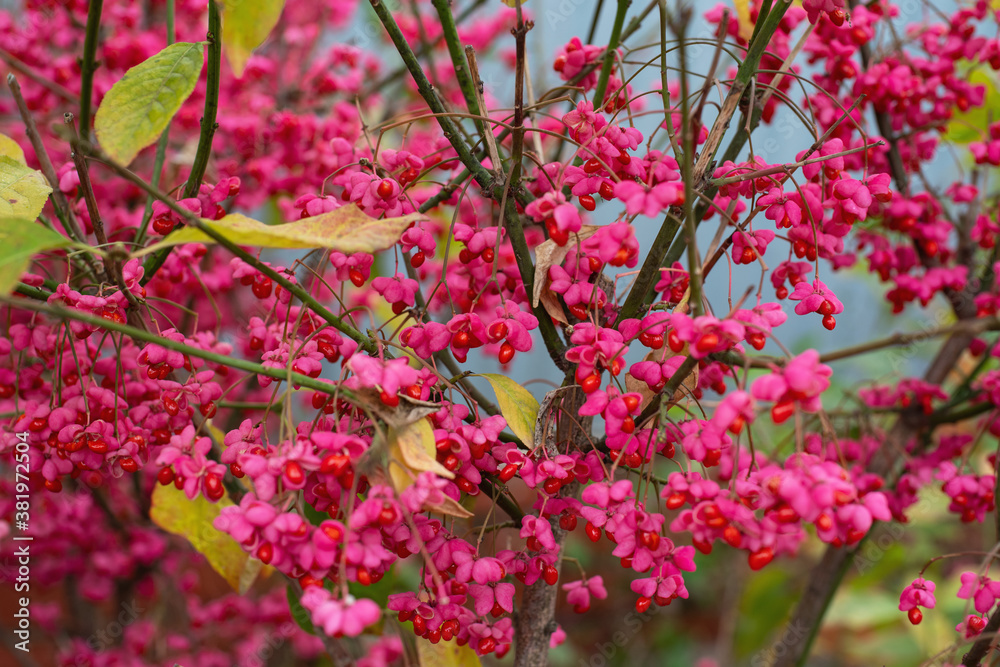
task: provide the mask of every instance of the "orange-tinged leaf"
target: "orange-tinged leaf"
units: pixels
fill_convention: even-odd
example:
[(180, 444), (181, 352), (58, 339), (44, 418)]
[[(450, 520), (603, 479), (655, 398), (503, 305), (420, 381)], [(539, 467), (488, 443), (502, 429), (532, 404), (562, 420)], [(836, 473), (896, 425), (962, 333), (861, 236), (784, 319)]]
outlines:
[(417, 474), (428, 471), (449, 479), (455, 478), (453, 473), (437, 462), (434, 435), (430, 423), (425, 419), (419, 419), (411, 424), (398, 428), (388, 428), (389, 454), (389, 472), (397, 492), (409, 486)]
[[(593, 235), (601, 227), (590, 225), (584, 225), (579, 232), (572, 234), (569, 241), (563, 246), (559, 246), (553, 240), (547, 240), (535, 247), (535, 273), (533, 287), (533, 306), (537, 307), (541, 302), (551, 316), (564, 323), (567, 321), (561, 307), (548, 288), (549, 282), (549, 267), (561, 265), (570, 249), (577, 248), (578, 244)], [(553, 302), (558, 311), (553, 312), (552, 307)]]
[[(409, 487), (420, 473), (428, 471), (448, 479), (453, 479), (455, 475), (437, 461), (433, 429), (427, 419), (421, 419), (400, 428), (389, 427), (387, 436), (389, 444), (387, 468), (393, 486), (398, 493)], [(446, 497), (442, 503), (426, 505), (423, 509), (462, 518), (471, 518), (472, 514), (451, 498)]]
[[(356, 206), (351, 204), (320, 215), (284, 224), (268, 225), (238, 213), (228, 215), (219, 220), (201, 219), (202, 224), (235, 244), (256, 247), (301, 249), (310, 248), (327, 248), (348, 254), (359, 252), (373, 253), (392, 247), (408, 227), (427, 217), (417, 213), (395, 218), (376, 219), (369, 217)], [(196, 227), (184, 227), (168, 235), (164, 240), (139, 252), (137, 256), (175, 245), (191, 243), (214, 243), (210, 237)]]
[(260, 571), (262, 564), (249, 556), (233, 538), (213, 526), (214, 520), (219, 516), (221, 508), (233, 504), (226, 496), (213, 504), (200, 495), (190, 501), (183, 491), (171, 485), (164, 486), (156, 485), (152, 497), (150, 517), (155, 524), (166, 531), (186, 538), (198, 552), (204, 555), (212, 567), (241, 595), (248, 590)]
[(754, 23), (751, 18), (749, 0), (734, 0), (738, 24), (739, 37), (748, 42), (753, 34), (754, 27)]

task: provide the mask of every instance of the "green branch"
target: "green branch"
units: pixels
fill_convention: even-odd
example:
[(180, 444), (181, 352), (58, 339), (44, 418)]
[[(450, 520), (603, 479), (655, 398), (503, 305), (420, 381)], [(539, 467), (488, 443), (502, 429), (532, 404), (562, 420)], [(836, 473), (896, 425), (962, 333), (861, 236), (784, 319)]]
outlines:
[(603, 108), (603, 102), (614, 63), (616, 52), (620, 42), (625, 17), (632, 0), (618, 0), (616, 13), (611, 33), (604, 57), (593, 99), (595, 109)]
[(216, 0), (210, 0), (208, 10), (208, 28), (207, 39), (208, 43), (206, 94), (204, 112), (201, 121), (199, 141), (191, 172), (184, 191), (184, 197), (189, 198), (197, 196), (201, 182), (204, 176), (211, 153), (214, 135), (217, 128), (217, 117), (221, 80), (220, 75), (222, 51), (222, 24)]
[[(221, 17), (215, 0), (210, 0), (208, 8), (208, 30), (206, 38), (208, 42), (206, 93), (204, 112), (201, 121), (199, 141), (191, 171), (183, 193), (184, 198), (196, 197), (206, 170), (211, 153), (214, 135), (217, 128), (217, 115), (221, 80), (220, 76), (222, 43), (221, 36), (222, 32)], [(172, 249), (168, 247), (150, 255), (143, 265), (144, 271), (143, 285), (147, 283), (162, 266)]]
[[(440, 20), (440, 24), (453, 66), (457, 82), (465, 100), (470, 114), (477, 116), (482, 115), (475, 92), (472, 79), (466, 63), (463, 50), (457, 30), (456, 22), (450, 7), (450, 0), (431, 0)], [(480, 134), (485, 137), (484, 133), (491, 130), (482, 121), (477, 119), (475, 123)]]
[[(497, 202), (504, 201), (507, 190), (504, 183), (497, 181), (466, 145), (423, 71), (416, 57), (387, 7), (378, 0), (370, 0), (372, 6), (405, 64), (418, 88), (419, 93), (433, 113), (445, 137), (455, 149), (460, 160), (480, 186)], [(534, 268), (523, 232), (523, 227), (513, 199), (523, 206), (531, 202), (531, 196), (522, 188), (512, 187), (504, 210), (505, 224), (525, 290), (530, 296), (534, 280)], [(550, 355), (561, 369), (566, 363), (562, 356), (563, 347), (551, 318), (543, 307), (532, 307), (533, 313), (539, 321), (539, 329)]]
[[(162, 176), (163, 164), (164, 166), (172, 119), (163, 131), (158, 141), (155, 156), (151, 183), (155, 187), (159, 187)], [(135, 239), (136, 246), (142, 246), (152, 215), (153, 197), (148, 196), (142, 221)], [(167, 0), (166, 14), (167, 32), (167, 46), (172, 45), (175, 41), (175, 0)]]
[(346, 323), (324, 306), (305, 289), (301, 285), (291, 282), (288, 277), (275, 271), (257, 258), (210, 227), (203, 224), (201, 220), (190, 211), (181, 206), (167, 194), (147, 183), (137, 175), (98, 151), (91, 145), (84, 145), (94, 157), (107, 165), (119, 175), (162, 202), (175, 213), (184, 219), (187, 225), (198, 229), (235, 255), (268, 277), (276, 284), (285, 289), (330, 325), (356, 342), (366, 352), (372, 355), (377, 354), (378, 348), (375, 342)]
[(57, 306), (12, 299), (4, 297), (0, 301), (16, 308), (46, 314), (59, 319), (79, 321), (101, 329), (123, 334), (134, 340), (149, 343), (193, 357), (246, 372), (266, 376), (279, 381), (290, 381), (295, 384), (330, 395), (335, 395), (350, 399), (352, 394), (338, 385), (324, 382), (296, 372), (280, 368), (267, 367), (244, 359), (205, 350), (162, 337), (157, 334), (90, 314), (83, 311)]
[(97, 47), (99, 39), (100, 24), (103, 6), (103, 0), (92, 0), (89, 4), (83, 54), (81, 62), (81, 84), (79, 121), (81, 134), (85, 139), (89, 139), (91, 131), (91, 110), (93, 90), (93, 78), (97, 65), (95, 61)]

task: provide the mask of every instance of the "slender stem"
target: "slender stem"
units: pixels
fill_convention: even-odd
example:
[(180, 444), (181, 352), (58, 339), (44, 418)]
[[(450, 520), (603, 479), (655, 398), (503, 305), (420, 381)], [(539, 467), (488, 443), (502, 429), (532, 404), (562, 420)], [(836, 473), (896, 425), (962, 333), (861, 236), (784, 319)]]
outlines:
[(836, 153), (780, 165), (776, 165), (762, 169), (729, 177), (716, 178), (710, 180), (711, 185), (718, 187), (734, 183), (752, 180), (769, 175), (782, 174), (786, 175), (801, 167), (872, 149), (886, 144), (880, 140), (875, 142)]
[(59, 179), (39, 133), (33, 117), (25, 102), (19, 83), (13, 74), (8, 74), (7, 82), (26, 128), (26, 134), (34, 150), (42, 172), (52, 189), (52, 199), (58, 216), (68, 236), (76, 241), (83, 242), (83, 237), (74, 215), (64, 195), (59, 187)]
[[(760, 35), (750, 46), (746, 57), (738, 70), (737, 75), (691, 173), (685, 176), (685, 212), (689, 205), (693, 208), (695, 224), (703, 218), (706, 209), (702, 206), (695, 206), (693, 192), (688, 190), (689, 185), (695, 191), (711, 197), (716, 188), (710, 183), (702, 183), (705, 174), (710, 166), (751, 79), (755, 74), (768, 41), (775, 31), (790, 3), (785, 0), (778, 0), (779, 5), (770, 11), (760, 27)], [(687, 239), (691, 234), (690, 229), (688, 233), (672, 239), (672, 243), (658, 266), (644, 264), (636, 281), (636, 285), (646, 284), (661, 266), (670, 266), (681, 258), (688, 246)], [(728, 148), (725, 159), (735, 159), (730, 153), (738, 153), (749, 137), (742, 125)], [(630, 317), (634, 317), (649, 296), (648, 289), (643, 301), (630, 303), (632, 293), (626, 303)], [(759, 110), (754, 106), (754, 128), (759, 117)], [(684, 150), (686, 156), (690, 151)], [(682, 138), (686, 135), (682, 130)], [(671, 212), (679, 214), (679, 210)], [(692, 303), (694, 295), (692, 290)]]
[[(440, 20), (440, 25), (452, 62), (457, 82), (465, 100), (470, 114), (477, 116), (482, 114), (474, 88), (474, 84), (466, 63), (454, 16), (451, 10), (451, 0), (431, 0)], [(475, 123), (480, 134), (485, 136), (486, 131), (493, 131), (478, 118)], [(498, 168), (499, 164), (493, 167)]]
[(39, 288), (22, 283), (19, 283), (15, 289), (16, 292), (33, 299), (45, 302), (51, 295), (51, 293)]
[[(669, 14), (666, 4), (666, 0), (658, 0), (660, 43), (660, 72), (661, 94), (665, 123), (670, 143), (676, 160), (681, 160), (681, 150), (676, 138), (676, 132), (673, 122), (673, 115), (669, 89), (667, 58), (667, 28), (669, 20)], [(725, 25), (727, 15), (725, 12), (723, 22)]]
[[(188, 199), (197, 196), (211, 154), (213, 138), (217, 127), (216, 121), (219, 101), (221, 57), (222, 46), (221, 37), (221, 20), (216, 0), (210, 0), (208, 8), (208, 30), (206, 38), (209, 44), (207, 63), (206, 96), (203, 116), (201, 120), (200, 136), (190, 175), (184, 189), (183, 196)], [(144, 273), (143, 283), (148, 282), (160, 268), (172, 250), (171, 246), (150, 255), (143, 265)]]
[[(759, 64), (766, 47), (791, 3), (786, 0), (778, 0), (778, 5), (771, 9), (762, 23), (757, 23), (760, 27), (759, 33), (749, 47), (746, 57), (739, 67), (736, 76), (724, 102), (723, 106), (703, 147), (694, 171), (696, 181), (700, 181), (712, 162), (731, 121), (751, 81), (756, 75)], [(735, 145), (737, 153), (748, 138), (745, 127), (741, 126), (727, 153), (727, 158)], [(758, 115), (763, 109), (758, 110), (757, 105), (753, 104), (753, 115)]]
[[(533, 295), (534, 275), (534, 269), (525, 237), (522, 223), (512, 199), (506, 201), (505, 225), (526, 294)], [(560, 339), (551, 317), (542, 306), (532, 309), (539, 323), (539, 330), (551, 358), (560, 370), (567, 371), (570, 365), (563, 355), (564, 351), (564, 346)]]
[(631, 4), (631, 0), (618, 0), (616, 13), (609, 41), (605, 53), (593, 99), (595, 109), (600, 109), (604, 104), (604, 99), (611, 73), (614, 66), (615, 57), (620, 41), (625, 18), (628, 9)]
[(89, 4), (83, 55), (81, 63), (81, 77), (80, 110), (79, 119), (81, 132), (84, 138), (89, 140), (91, 128), (91, 109), (93, 89), (93, 78), (97, 65), (95, 60), (99, 37), (100, 25), (103, 6), (103, 0), (91, 0)]
[(515, 90), (514, 113), (512, 123), (512, 133), (511, 172), (508, 180), (511, 191), (516, 191), (520, 184), (524, 137), (524, 88), (526, 53), (525, 47), (526, 33), (531, 27), (524, 22), (521, 6), (521, 0), (516, 1), (516, 25), (514, 29), (515, 41)]
[(4, 49), (0, 48), (0, 60), (4, 61), (12, 70), (17, 71), (66, 100), (72, 102), (76, 102), (79, 96), (58, 83), (50, 80), (33, 69), (25, 63)]
[[(158, 141), (155, 156), (151, 184), (159, 189), (162, 176), (163, 164), (164, 166), (172, 119), (162, 133)], [(134, 241), (137, 246), (142, 246), (152, 215), (153, 197), (148, 196), (142, 221)], [(172, 45), (175, 41), (175, 0), (167, 0), (166, 12), (167, 34), (167, 46)]]
[(596, 4), (593, 16), (587, 38), (586, 43), (589, 44), (593, 43), (594, 38), (599, 20), (604, 4), (604, 0), (598, 0)]
[[(414, 53), (388, 8), (379, 0), (370, 0), (372, 6), (416, 84), (420, 95), (434, 114), (444, 136), (455, 149), (460, 160), (480, 185), (498, 201), (502, 195), (503, 187), (494, 182), (493, 176), (472, 153), (463, 140), (457, 127), (447, 115), (447, 111), (436, 94)], [(524, 192), (518, 202), (525, 206), (532, 199)]]
[[(397, 69), (372, 83), (360, 92), (359, 97), (365, 99), (384, 91), (388, 86), (404, 76), (407, 72), (407, 68), (404, 66)], [(469, 16), (481, 6), (485, 4), (486, 0), (475, 0), (472, 4), (463, 9), (455, 19), (456, 24), (460, 24)], [(428, 46), (433, 49), (439, 42), (440, 38), (429, 45), (421, 44), (416, 53), (416, 57), (423, 57), (426, 53)]]
[[(71, 144), (71, 156), (80, 180), (80, 188), (83, 195), (95, 236), (100, 246), (104, 247), (108, 245), (108, 239), (105, 232), (103, 221), (101, 217), (85, 157), (79, 147), (78, 143), (74, 140)], [(113, 274), (109, 267), (108, 274)]]
[[(762, 4), (759, 10), (758, 14), (751, 37), (748, 43), (753, 43), (759, 34), (762, 25), (766, 20), (772, 6), (774, 0), (763, 0)], [(720, 24), (721, 25), (728, 25), (727, 21)]]
[[(460, 160), (480, 186), (496, 201), (504, 201), (506, 191), (504, 183), (498, 181), (472, 153), (463, 140), (434, 91), (412, 50), (387, 7), (378, 0), (370, 0), (372, 6), (413, 78), (422, 97), (435, 116), (444, 136), (455, 149)], [(513, 188), (504, 208), (505, 224), (525, 290), (531, 295), (534, 281), (534, 269), (515, 201), (523, 206), (531, 202), (531, 197), (523, 188)], [(568, 364), (562, 356), (563, 347), (551, 318), (540, 305), (532, 310), (539, 322), (539, 329), (550, 355), (555, 363), (562, 369)]]
[(646, 407), (636, 421), (636, 425), (642, 425), (659, 412), (661, 403), (665, 396), (667, 401), (672, 400), (674, 394), (698, 364), (698, 360), (692, 356), (688, 356), (681, 364), (665, 385), (662, 391), (655, 395), (654, 399)]
[(693, 168), (694, 143), (693, 124), (690, 112), (687, 59), (686, 55), (687, 51), (685, 42), (686, 28), (690, 15), (688, 10), (680, 18), (676, 30), (680, 45), (679, 52), (681, 101), (682, 177), (684, 182), (685, 200), (683, 205), (688, 259), (689, 287), (690, 295), (688, 306), (693, 316), (698, 317), (703, 312), (702, 295), (702, 270), (700, 254), (698, 250), (696, 236), (698, 223), (694, 214), (694, 181), (692, 172)]
[(220, 16), (216, 0), (211, 0), (209, 4), (207, 41), (208, 45), (206, 92), (205, 106), (201, 124), (198, 146), (191, 172), (184, 191), (184, 197), (189, 198), (197, 196), (201, 182), (204, 176), (211, 153), (214, 135), (217, 128), (217, 115), (221, 80), (220, 76), (222, 49), (221, 35), (222, 28)]
[(338, 385), (327, 383), (287, 369), (269, 367), (229, 355), (218, 354), (163, 337), (151, 332), (93, 315), (84, 311), (53, 305), (30, 302), (20, 299), (0, 298), (0, 301), (16, 308), (42, 313), (61, 319), (79, 321), (106, 330), (126, 335), (134, 340), (149, 343), (193, 357), (246, 372), (265, 376), (282, 381), (288, 381), (330, 395), (352, 399), (351, 393)]
[(680, 227), (680, 223), (668, 212), (653, 242), (638, 274), (636, 280), (623, 305), (616, 323), (619, 324), (627, 319), (638, 317), (643, 306), (647, 301), (648, 296), (659, 275), (659, 269), (663, 264), (664, 255)]
[[(268, 277), (275, 283), (288, 291), (321, 318), (336, 329), (358, 343), (360, 347), (370, 354), (377, 354), (378, 348), (375, 342), (349, 325), (329, 310), (300, 285), (292, 282), (284, 275), (277, 272), (254, 256), (206, 225), (190, 211), (180, 205), (170, 196), (149, 184), (125, 167), (115, 162), (105, 155), (98, 153), (94, 146), (83, 146), (95, 153), (95, 157), (107, 165), (119, 175), (162, 202), (175, 213), (183, 218), (187, 225), (197, 228), (232, 253)], [(143, 284), (149, 281), (144, 278)]]

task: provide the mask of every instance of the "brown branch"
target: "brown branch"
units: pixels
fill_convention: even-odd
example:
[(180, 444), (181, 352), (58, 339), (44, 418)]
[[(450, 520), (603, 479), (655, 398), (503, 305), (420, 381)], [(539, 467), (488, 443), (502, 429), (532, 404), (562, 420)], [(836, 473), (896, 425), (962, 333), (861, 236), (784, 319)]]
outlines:
[[(828, 546), (821, 560), (813, 569), (808, 577), (809, 584), (793, 612), (789, 623), (793, 627), (810, 629), (800, 642), (792, 646), (781, 643), (781, 637), (777, 638), (776, 643), (772, 648), (773, 654), (779, 656), (771, 667), (792, 667), (804, 664), (828, 606), (851, 564), (860, 543), (852, 549)], [(907, 443), (928, 424), (927, 418), (917, 410), (907, 410), (898, 418), (869, 466), (869, 472), (885, 478), (887, 488), (893, 486), (902, 470), (896, 465), (899, 460), (899, 452), (903, 451)], [(955, 365), (968, 346), (972, 338), (971, 333), (954, 333), (941, 347), (922, 379), (932, 384), (940, 384)]]
[(994, 643), (997, 639), (997, 633), (1000, 628), (1000, 610), (994, 610), (994, 613), (981, 635), (969, 652), (964, 655), (962, 662), (963, 667), (979, 667), (983, 659), (992, 648)]
[(0, 49), (0, 60), (3, 60), (11, 69), (20, 73), (64, 99), (75, 103), (78, 99), (78, 95), (61, 85), (44, 77), (15, 56), (4, 49)]
[(26, 134), (34, 150), (42, 172), (52, 189), (52, 200), (69, 237), (78, 241), (83, 241), (83, 237), (74, 215), (64, 195), (59, 187), (59, 180), (52, 162), (48, 155), (34, 119), (29, 110), (23, 97), (19, 83), (13, 74), (8, 74), (7, 82), (26, 128)]
[[(541, 578), (523, 591), (520, 607), (514, 617), (515, 639), (514, 667), (544, 667), (549, 664), (548, 658), (550, 638), (558, 626), (555, 620), (555, 607), (559, 586), (550, 586)], [(586, 398), (579, 386), (571, 385), (550, 392), (541, 403), (535, 428), (535, 439), (539, 447), (544, 447), (551, 457), (558, 453), (557, 443), (569, 440), (575, 443), (582, 449), (591, 439), (590, 433), (592, 422), (592, 417), (570, 418), (559, 418), (563, 414), (575, 417)], [(567, 533), (561, 527), (556, 515), (552, 515), (549, 520), (554, 538), (561, 555)], [(575, 495), (579, 484), (574, 483), (563, 488), (560, 495)], [(558, 570), (561, 565), (561, 559), (556, 566)]]

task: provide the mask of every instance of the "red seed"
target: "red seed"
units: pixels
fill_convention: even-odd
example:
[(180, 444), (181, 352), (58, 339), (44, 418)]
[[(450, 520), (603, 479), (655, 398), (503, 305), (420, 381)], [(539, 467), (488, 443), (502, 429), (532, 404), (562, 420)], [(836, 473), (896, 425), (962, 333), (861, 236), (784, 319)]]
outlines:
[(504, 342), (501, 347), (498, 354), (498, 359), (501, 364), (507, 364), (512, 360), (515, 354), (515, 350), (511, 344), (507, 342)]
[(783, 401), (776, 404), (772, 407), (771, 413), (774, 423), (779, 424), (787, 420), (795, 411), (795, 403), (792, 401)]
[(774, 556), (773, 550), (769, 547), (764, 547), (748, 555), (748, 563), (752, 570), (757, 571), (761, 569), (773, 560)]

